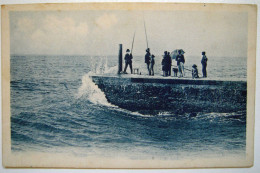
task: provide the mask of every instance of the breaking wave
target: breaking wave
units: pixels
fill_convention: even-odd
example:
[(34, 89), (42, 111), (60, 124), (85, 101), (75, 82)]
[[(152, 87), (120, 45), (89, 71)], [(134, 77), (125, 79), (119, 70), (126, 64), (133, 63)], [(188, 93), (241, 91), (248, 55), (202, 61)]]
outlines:
[(82, 78), (82, 84), (78, 90), (78, 94), (77, 92), (76, 97), (78, 99), (82, 97), (86, 97), (91, 103), (95, 104), (99, 104), (107, 106), (115, 107), (115, 106), (109, 103), (106, 98), (105, 95), (92, 80), (90, 76), (90, 75), (94, 73), (90, 72), (89, 73), (84, 75)]

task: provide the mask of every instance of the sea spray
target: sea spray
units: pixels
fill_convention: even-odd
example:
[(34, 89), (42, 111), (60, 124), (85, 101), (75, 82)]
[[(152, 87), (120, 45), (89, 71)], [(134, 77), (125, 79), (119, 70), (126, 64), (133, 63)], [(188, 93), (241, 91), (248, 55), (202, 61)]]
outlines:
[(97, 61), (99, 62), (95, 65), (97, 65), (96, 68), (96, 74), (102, 74), (102, 59), (101, 61)]
[(114, 106), (108, 102), (106, 98), (104, 93), (99, 89), (97, 85), (94, 84), (90, 76), (91, 72), (88, 72), (90, 73), (84, 75), (82, 78), (82, 84), (78, 90), (78, 92), (76, 96), (77, 98), (86, 97), (91, 102), (95, 104), (99, 104), (109, 106)]
[(105, 96), (105, 95), (92, 80), (90, 76), (93, 75), (93, 72), (89, 72), (89, 73), (84, 75), (82, 78), (82, 84), (78, 90), (78, 92), (76, 95), (76, 99), (85, 98), (94, 104), (106, 106), (110, 109), (115, 110), (115, 111), (130, 115), (145, 117), (152, 117), (152, 115), (144, 115), (138, 112), (134, 112), (120, 108), (119, 107), (108, 102)]
[(108, 66), (108, 64), (107, 57), (91, 57), (91, 71), (96, 74), (103, 74), (110, 69)]
[(109, 68), (104, 71), (104, 74), (116, 74), (118, 69), (118, 66), (114, 66), (114, 67)]
[(109, 69), (108, 66), (108, 59), (106, 55), (105, 60), (104, 73)]
[(94, 73), (96, 73), (96, 62), (94, 62), (94, 60), (92, 56), (91, 57), (91, 71)]

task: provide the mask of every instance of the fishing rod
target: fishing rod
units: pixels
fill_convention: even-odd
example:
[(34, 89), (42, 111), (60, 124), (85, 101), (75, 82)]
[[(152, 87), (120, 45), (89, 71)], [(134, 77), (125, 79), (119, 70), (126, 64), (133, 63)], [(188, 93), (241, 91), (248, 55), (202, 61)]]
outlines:
[(133, 46), (135, 38), (135, 36), (136, 30), (134, 33), (132, 44), (131, 51), (131, 55), (133, 51)]
[(146, 38), (147, 49), (149, 47), (148, 44), (147, 34), (146, 30), (146, 26), (144, 16), (144, 12), (143, 15), (144, 26)]

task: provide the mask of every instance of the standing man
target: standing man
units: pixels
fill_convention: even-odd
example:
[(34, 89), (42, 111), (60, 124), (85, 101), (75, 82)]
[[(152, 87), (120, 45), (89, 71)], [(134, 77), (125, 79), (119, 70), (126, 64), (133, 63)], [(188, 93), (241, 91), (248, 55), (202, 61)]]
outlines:
[(170, 54), (170, 52), (167, 52), (167, 76), (171, 76), (171, 68), (172, 62)]
[(185, 62), (184, 55), (183, 55), (181, 50), (178, 50), (178, 54), (176, 58), (178, 69), (179, 73), (179, 77), (181, 77), (185, 76), (184, 69), (184, 64)]
[(164, 76), (167, 77), (168, 75), (168, 71), (169, 63), (167, 53), (167, 51), (164, 51), (164, 54), (162, 62), (163, 68), (162, 69), (164, 73), (163, 77)]
[(166, 68), (167, 64), (166, 60), (165, 51), (163, 57), (161, 64), (162, 64), (163, 77), (166, 77), (167, 76), (166, 72), (167, 74), (167, 66)]
[(156, 56), (152, 55), (151, 54), (151, 58), (150, 69), (150, 75), (154, 76), (154, 66), (155, 62), (154, 57)]
[(133, 59), (131, 52), (129, 55), (130, 50), (128, 49), (126, 50), (125, 59), (124, 57), (125, 61), (125, 67), (124, 72), (125, 74), (128, 66), (129, 64), (131, 72), (132, 75), (132, 57)]
[(207, 76), (207, 70), (206, 72), (207, 62), (208, 60), (205, 54), (207, 53), (204, 51), (202, 53), (202, 61), (201, 59), (202, 69), (203, 77), (206, 78)]
[(149, 68), (150, 62), (150, 57), (151, 53), (150, 55), (150, 50), (148, 47), (146, 50), (145, 61), (146, 65), (147, 63), (148, 74), (151, 75), (150, 66)]

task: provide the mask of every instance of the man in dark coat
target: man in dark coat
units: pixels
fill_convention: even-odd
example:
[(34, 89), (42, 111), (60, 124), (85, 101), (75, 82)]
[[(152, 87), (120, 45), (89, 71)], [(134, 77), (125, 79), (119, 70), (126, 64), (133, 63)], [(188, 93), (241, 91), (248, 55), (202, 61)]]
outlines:
[(133, 58), (131, 53), (128, 53), (131, 51), (128, 49), (126, 50), (125, 59), (124, 57), (125, 61), (125, 66), (124, 73), (126, 73), (126, 71), (129, 64), (131, 72), (132, 75), (132, 58)]
[(170, 54), (170, 52), (167, 52), (167, 59), (166, 57), (167, 61), (167, 76), (171, 76), (171, 68), (172, 62)]
[(206, 78), (207, 76), (207, 70), (206, 72), (207, 62), (208, 60), (205, 54), (207, 53), (203, 52), (202, 53), (202, 61), (201, 59), (202, 69), (203, 77)]
[(146, 65), (147, 63), (148, 74), (151, 75), (150, 69), (149, 65), (150, 67), (150, 57), (151, 53), (150, 55), (150, 50), (148, 47), (146, 50), (145, 61)]
[(162, 64), (162, 66), (163, 76), (166, 77), (167, 76), (166, 72), (167, 74), (167, 63), (166, 56), (166, 52), (165, 50), (161, 64)]
[(167, 54), (167, 51), (164, 51), (164, 53), (162, 63), (163, 76), (166, 77), (168, 76), (168, 70), (169, 62)]
[(150, 75), (154, 76), (154, 66), (155, 62), (154, 57), (156, 56), (152, 55), (151, 56), (150, 67), (149, 71), (150, 70), (149, 74), (150, 72)]

